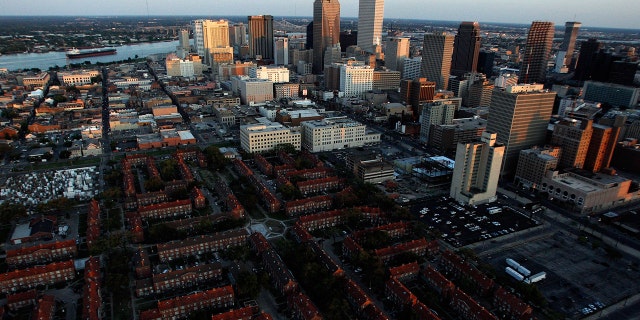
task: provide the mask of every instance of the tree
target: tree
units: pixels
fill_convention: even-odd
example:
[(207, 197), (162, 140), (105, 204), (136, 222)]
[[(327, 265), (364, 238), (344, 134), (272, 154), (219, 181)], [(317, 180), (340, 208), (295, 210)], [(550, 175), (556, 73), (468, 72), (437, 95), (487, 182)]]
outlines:
[(159, 224), (155, 224), (149, 228), (149, 240), (155, 242), (165, 242), (184, 238), (186, 235), (183, 231), (179, 231), (174, 228), (170, 227), (165, 224), (161, 223)]
[(160, 177), (156, 176), (149, 179), (144, 182), (144, 186), (147, 191), (152, 192), (162, 190), (164, 187), (164, 183)]
[(15, 219), (27, 216), (27, 212), (26, 208), (23, 204), (19, 203), (11, 203), (6, 201), (0, 204), (0, 223), (6, 224), (10, 222)]
[(67, 159), (71, 156), (71, 152), (68, 150), (62, 150), (59, 155), (59, 158), (62, 159)]
[(258, 281), (258, 278), (256, 274), (247, 271), (243, 271), (238, 274), (237, 285), (238, 296), (245, 296), (254, 300), (258, 295), (260, 291), (261, 287)]
[(178, 168), (178, 164), (176, 160), (174, 159), (169, 159), (164, 161), (163, 161), (160, 166), (160, 173), (163, 179), (163, 180), (168, 181), (174, 180), (179, 178), (178, 173), (179, 172)]
[(224, 156), (220, 151), (218, 147), (214, 146), (209, 146), (203, 150), (208, 163), (209, 168), (213, 169), (218, 171), (226, 166), (229, 160), (224, 157)]

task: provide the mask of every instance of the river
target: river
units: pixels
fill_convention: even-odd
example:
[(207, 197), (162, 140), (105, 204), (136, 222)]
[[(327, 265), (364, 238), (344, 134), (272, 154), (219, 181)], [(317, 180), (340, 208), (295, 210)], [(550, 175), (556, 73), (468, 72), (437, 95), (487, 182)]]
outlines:
[(71, 63), (82, 63), (89, 60), (92, 63), (101, 62), (105, 63), (114, 61), (127, 60), (128, 58), (143, 57), (154, 54), (174, 52), (179, 41), (168, 41), (164, 42), (146, 43), (121, 46), (117, 47), (117, 53), (113, 55), (72, 59), (67, 58), (65, 52), (31, 53), (0, 55), (0, 68), (5, 68), (12, 70), (38, 68), (42, 70), (47, 70), (51, 67), (59, 66), (63, 67)]

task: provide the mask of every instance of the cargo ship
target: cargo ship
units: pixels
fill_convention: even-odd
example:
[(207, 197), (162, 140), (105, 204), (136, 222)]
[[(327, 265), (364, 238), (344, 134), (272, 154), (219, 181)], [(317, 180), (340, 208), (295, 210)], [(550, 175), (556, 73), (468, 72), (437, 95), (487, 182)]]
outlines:
[(98, 48), (83, 50), (81, 50), (74, 48), (66, 52), (66, 56), (71, 59), (99, 56), (110, 55), (116, 54), (116, 48)]

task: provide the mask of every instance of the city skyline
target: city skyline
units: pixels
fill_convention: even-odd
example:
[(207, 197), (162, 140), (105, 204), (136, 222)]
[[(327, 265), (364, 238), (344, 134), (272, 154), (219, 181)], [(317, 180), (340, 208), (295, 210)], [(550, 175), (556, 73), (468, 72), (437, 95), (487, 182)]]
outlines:
[[(424, 3), (418, 0), (399, 0), (385, 6), (385, 19), (409, 19), (494, 22), (503, 23), (528, 23), (535, 20), (553, 21), (558, 26), (567, 21), (581, 21), (585, 27), (603, 27), (636, 29), (640, 27), (633, 13), (640, 11), (640, 3), (630, 1), (616, 0), (605, 2), (592, 0), (580, 1), (574, 0), (566, 1), (561, 4), (547, 0), (523, 3), (499, 0), (489, 4), (466, 0), (445, 1), (439, 0), (430, 2), (429, 10), (414, 10), (418, 8), (424, 8)], [(110, 1), (108, 6), (100, 6), (88, 7), (85, 1), (73, 0), (66, 1), (56, 0), (45, 2), (34, 0), (0, 0), (0, 5), (4, 9), (3, 15), (12, 16), (53, 15), (73, 16), (146, 15), (154, 16), (161, 15), (182, 15), (241, 16), (263, 14), (278, 16), (295, 16), (310, 17), (313, 13), (313, 0), (274, 1), (253, 3), (250, 9), (243, 3), (230, 3), (222, 7), (213, 5), (209, 2), (201, 0), (193, 0), (188, 7), (174, 1), (164, 0), (131, 1), (117, 0)], [(341, 17), (358, 17), (358, 0), (343, 0)]]

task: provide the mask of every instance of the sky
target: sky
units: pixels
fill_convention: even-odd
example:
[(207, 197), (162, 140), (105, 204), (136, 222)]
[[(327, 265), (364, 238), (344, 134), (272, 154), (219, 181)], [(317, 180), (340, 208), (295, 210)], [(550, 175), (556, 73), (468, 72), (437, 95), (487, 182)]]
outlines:
[[(406, 18), (437, 20), (521, 23), (527, 24), (535, 20), (551, 21), (563, 26), (565, 21), (581, 21), (584, 27), (606, 27), (640, 29), (640, 21), (637, 16), (640, 11), (640, 1), (634, 0), (535, 0), (529, 1), (504, 0), (387, 0), (385, 4), (385, 19)], [(110, 0), (102, 1), (80, 0), (0, 0), (0, 15), (61, 15), (84, 16), (117, 15), (161, 15), (236, 16), (267, 14), (277, 16), (311, 16), (313, 0), (186, 0)], [(358, 0), (341, 0), (341, 15), (345, 17), (358, 17)]]

